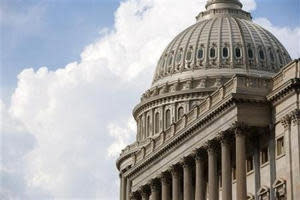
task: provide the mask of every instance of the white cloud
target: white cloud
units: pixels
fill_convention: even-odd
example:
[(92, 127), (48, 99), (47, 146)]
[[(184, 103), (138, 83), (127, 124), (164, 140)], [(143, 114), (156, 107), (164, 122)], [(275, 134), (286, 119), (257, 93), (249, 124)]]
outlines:
[(129, 119), (125, 127), (120, 127), (119, 123), (111, 123), (108, 125), (109, 135), (116, 139), (115, 140), (109, 147), (108, 150), (108, 156), (110, 157), (114, 157), (118, 156), (122, 149), (126, 147), (129, 143), (128, 143), (133, 136), (134, 136), (133, 133), (136, 133), (136, 123), (134, 119), (132, 118)]
[[(205, 0), (191, 0), (187, 3), (181, 0), (129, 0), (122, 2), (115, 15), (115, 29), (101, 31), (101, 36), (98, 41), (87, 46), (82, 53), (80, 61), (72, 63), (55, 71), (49, 71), (45, 66), (38, 70), (26, 69), (18, 75), (18, 85), (12, 97), (10, 108), (2, 107), (11, 122), (4, 121), (4, 124), (18, 123), (21, 131), (1, 131), (3, 135), (11, 136), (13, 132), (17, 132), (14, 140), (5, 138), (5, 151), (9, 151), (17, 145), (20, 155), (11, 158), (3, 168), (11, 162), (13, 165), (18, 164), (17, 170), (10, 173), (10, 177), (16, 176), (20, 177), (19, 188), (15, 188), (6, 183), (5, 192), (2, 196), (10, 196), (21, 199), (25, 194), (28, 199), (47, 197), (59, 198), (110, 199), (117, 199), (118, 176), (115, 166), (115, 158), (123, 147), (134, 139), (135, 123), (129, 116), (133, 107), (138, 101), (140, 95), (150, 84), (155, 65), (161, 53), (171, 39), (182, 30), (195, 22), (194, 18), (205, 6)], [(244, 0), (247, 10), (255, 10), (255, 0)]]
[(292, 58), (299, 58), (300, 56), (300, 25), (299, 27), (291, 28), (287, 26), (283, 27), (279, 27), (272, 24), (268, 19), (264, 18), (258, 18), (254, 20), (254, 22), (260, 25), (274, 34), (282, 43), (286, 48), (290, 54)]

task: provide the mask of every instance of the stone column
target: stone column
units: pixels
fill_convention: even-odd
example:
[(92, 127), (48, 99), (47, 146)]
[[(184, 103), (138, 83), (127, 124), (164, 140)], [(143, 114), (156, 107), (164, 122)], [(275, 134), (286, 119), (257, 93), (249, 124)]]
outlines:
[(160, 186), (159, 181), (158, 179), (153, 179), (150, 184), (151, 192), (151, 200), (160, 200), (159, 190)]
[(217, 164), (217, 146), (216, 141), (209, 141), (207, 146), (208, 154), (208, 194), (209, 200), (218, 200), (219, 192), (218, 183)]
[(221, 153), (222, 175), (222, 200), (232, 200), (232, 185), (231, 168), (232, 170), (231, 161), (231, 144), (229, 136), (224, 134), (221, 137)]
[(178, 165), (175, 165), (171, 167), (170, 172), (171, 170), (172, 180), (172, 200), (179, 200), (180, 190), (180, 169)]
[(247, 195), (246, 176), (246, 135), (242, 131), (240, 128), (236, 128), (235, 132), (236, 142), (236, 183), (237, 187), (236, 194), (236, 199), (242, 199), (240, 200), (247, 199)]
[(119, 196), (120, 194), (119, 199), (122, 200), (122, 174), (119, 174), (120, 182), (120, 187)]
[(131, 182), (129, 178), (127, 178), (127, 180), (126, 187), (127, 185), (126, 194), (126, 200), (130, 200), (131, 188)]
[(171, 186), (170, 175), (166, 172), (165, 171), (162, 175), (161, 180), (161, 184), (162, 196), (162, 200), (171, 200)]
[(205, 161), (206, 153), (204, 149), (201, 149), (197, 151), (195, 156), (196, 164), (196, 170), (195, 193), (195, 200), (205, 200), (205, 193), (206, 189), (205, 184), (205, 171), (204, 173), (205, 167)]
[(184, 196), (183, 200), (192, 200), (192, 171), (191, 162), (192, 164), (191, 158), (188, 157), (183, 159), (183, 171), (184, 185), (183, 192)]
[(123, 176), (125, 175), (122, 175), (121, 180), (121, 188), (122, 186), (121, 191), (121, 200), (126, 200), (126, 196), (127, 182), (125, 177)]

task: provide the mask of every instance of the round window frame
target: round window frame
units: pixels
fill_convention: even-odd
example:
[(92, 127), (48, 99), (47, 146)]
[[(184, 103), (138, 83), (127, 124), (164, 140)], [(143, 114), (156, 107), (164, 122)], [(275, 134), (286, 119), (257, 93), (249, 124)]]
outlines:
[[(258, 56), (260, 61), (265, 61), (266, 57), (266, 55), (264, 50), (260, 48), (258, 52)], [(263, 58), (261, 58), (261, 51), (263, 54)]]
[[(229, 48), (227, 46), (223, 46), (225, 47), (222, 47), (222, 58), (227, 59), (231, 56), (230, 55)], [(224, 49), (227, 49), (227, 55), (225, 58), (224, 53)]]
[[(209, 58), (211, 59), (215, 59), (217, 56), (217, 48), (215, 47), (210, 47), (209, 50)], [(211, 55), (211, 50), (214, 49), (214, 54), (215, 54), (213, 58)]]
[[(238, 46), (234, 48), (234, 57), (237, 59), (241, 59), (243, 56), (242, 48), (239, 46)], [(240, 55), (241, 56), (237, 57), (237, 51), (236, 53), (237, 49), (239, 49), (240, 53)]]
[[(203, 47), (199, 47), (201, 48), (198, 48), (197, 53), (197, 59), (199, 60), (203, 60), (205, 56), (205, 52)], [(199, 53), (200, 49), (202, 52), (202, 56), (203, 57), (199, 58)]]

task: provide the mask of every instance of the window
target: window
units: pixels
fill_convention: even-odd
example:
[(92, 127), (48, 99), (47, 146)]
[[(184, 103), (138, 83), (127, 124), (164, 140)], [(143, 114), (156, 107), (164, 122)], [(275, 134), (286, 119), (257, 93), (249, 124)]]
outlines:
[(253, 51), (251, 48), (248, 48), (248, 57), (251, 59), (253, 59), (254, 56)]
[(264, 52), (263, 50), (259, 50), (259, 56), (261, 60), (264, 60), (265, 59)]
[(253, 156), (249, 156), (246, 161), (246, 168), (247, 172), (249, 172), (253, 170)]
[(285, 153), (284, 146), (284, 137), (281, 137), (277, 139), (276, 148), (277, 152), (277, 156), (279, 156)]
[(223, 52), (222, 50), (223, 58), (228, 58), (229, 54), (228, 52), (228, 48), (227, 47), (223, 47)]
[(149, 137), (150, 133), (150, 116), (147, 116), (147, 137)]
[(278, 51), (278, 56), (280, 64), (282, 65), (283, 63), (282, 57)]
[(177, 53), (176, 59), (176, 63), (180, 63), (182, 55), (182, 51), (181, 51)]
[(187, 61), (191, 61), (192, 57), (192, 50), (190, 49), (187, 53), (186, 59)]
[(236, 49), (235, 47), (235, 54), (236, 58), (240, 58), (241, 56), (241, 50), (238, 46)]
[(155, 133), (158, 133), (159, 131), (159, 113), (158, 111), (155, 115)]
[(274, 62), (275, 60), (274, 55), (272, 51), (270, 51), (270, 56), (271, 62)]
[(204, 55), (204, 53), (203, 48), (200, 48), (197, 53), (197, 58), (199, 59), (203, 59)]
[(171, 124), (171, 113), (169, 109), (166, 111), (166, 116), (165, 120), (166, 118), (166, 122), (165, 125), (167, 129)]
[(171, 65), (173, 60), (173, 55), (171, 53), (168, 58), (168, 65)]
[(216, 51), (214, 47), (213, 46), (210, 50), (210, 58), (215, 58), (216, 54)]
[(268, 162), (269, 161), (268, 148), (269, 147), (266, 147), (262, 149), (261, 152), (261, 164), (264, 164)]
[(183, 114), (184, 116), (184, 111), (183, 107), (180, 107), (178, 110), (178, 121), (181, 117), (182, 119)]

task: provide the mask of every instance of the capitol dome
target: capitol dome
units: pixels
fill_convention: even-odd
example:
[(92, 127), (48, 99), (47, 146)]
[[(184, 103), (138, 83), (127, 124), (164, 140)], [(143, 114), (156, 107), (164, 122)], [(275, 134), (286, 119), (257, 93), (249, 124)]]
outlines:
[(164, 51), (158, 62), (151, 87), (142, 95), (140, 103), (134, 108), (133, 113), (138, 125), (137, 141), (142, 141), (148, 138), (154, 137), (161, 132), (167, 130), (171, 124), (179, 120), (192, 109), (199, 104), (213, 92), (230, 80), (235, 74), (257, 77), (271, 78), (275, 74), (284, 66), (292, 60), (284, 47), (271, 33), (260, 26), (252, 22), (251, 14), (243, 10), (240, 0), (208, 0), (206, 7), (206, 11), (200, 12), (196, 18), (197, 22), (193, 25), (189, 27), (173, 39)]
[(202, 12), (196, 17), (197, 22), (176, 36), (163, 52), (155, 71), (152, 86), (158, 86), (166, 83), (170, 83), (191, 78), (195, 79), (204, 78), (209, 79), (213, 77), (225, 78), (230, 77), (234, 74), (243, 74), (263, 76), (271, 76), (287, 63), (291, 61), (289, 54), (280, 42), (268, 31), (253, 22), (250, 13), (242, 10), (242, 4), (237, 0), (209, 0), (206, 6), (206, 11)]

